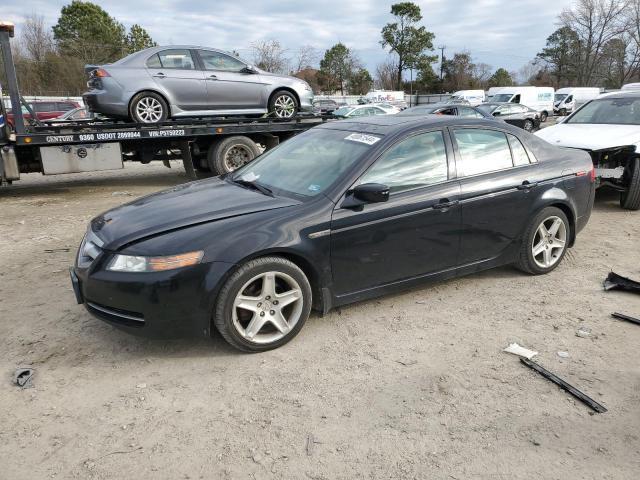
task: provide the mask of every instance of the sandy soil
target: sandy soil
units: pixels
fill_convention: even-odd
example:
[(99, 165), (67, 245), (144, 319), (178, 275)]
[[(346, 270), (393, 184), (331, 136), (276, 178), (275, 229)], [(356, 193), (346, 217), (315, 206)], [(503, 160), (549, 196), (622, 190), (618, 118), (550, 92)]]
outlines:
[[(260, 355), (239, 354), (219, 339), (146, 340), (122, 333), (89, 316), (74, 300), (67, 273), (88, 220), (101, 211), (147, 193), (186, 181), (183, 171), (156, 166), (128, 166), (124, 171), (47, 178), (31, 174), (0, 194), (0, 479), (80, 478), (85, 479), (157, 478), (178, 479), (534, 479), (637, 479), (640, 471), (640, 327), (609, 318), (614, 310), (640, 317), (640, 296), (621, 292), (602, 292), (601, 284), (609, 269), (640, 279), (640, 214), (620, 210), (614, 195), (599, 195), (591, 221), (562, 265), (547, 277), (530, 277), (508, 267), (336, 310), (324, 318), (313, 316), (295, 341), (278, 350)], [(540, 352), (538, 361), (606, 405), (610, 412), (598, 415), (500, 350), (514, 341)], [(34, 388), (24, 390), (12, 385), (13, 370), (22, 364), (35, 366)], [(591, 329), (590, 338), (577, 337), (576, 330), (583, 325)], [(568, 351), (569, 358), (559, 358), (557, 351)]]

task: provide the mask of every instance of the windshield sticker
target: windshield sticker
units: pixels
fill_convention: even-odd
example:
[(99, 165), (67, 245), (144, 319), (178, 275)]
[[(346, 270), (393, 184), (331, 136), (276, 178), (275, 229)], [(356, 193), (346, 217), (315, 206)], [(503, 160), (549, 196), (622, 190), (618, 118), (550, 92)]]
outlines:
[(321, 188), (320, 185), (312, 184), (310, 186), (309, 184), (308, 190), (312, 192), (316, 192), (320, 191)]
[(348, 140), (367, 144), (368, 145), (372, 145), (379, 141), (380, 138), (372, 135), (368, 135), (359, 133), (353, 133), (346, 137), (345, 136), (345, 140)]

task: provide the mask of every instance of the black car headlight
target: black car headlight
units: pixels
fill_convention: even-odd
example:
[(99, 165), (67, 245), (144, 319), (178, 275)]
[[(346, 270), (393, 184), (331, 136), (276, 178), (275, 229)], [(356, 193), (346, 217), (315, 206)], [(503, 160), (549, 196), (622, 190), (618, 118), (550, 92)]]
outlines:
[(204, 251), (195, 251), (177, 255), (165, 256), (142, 256), (115, 254), (107, 266), (107, 270), (119, 272), (129, 272), (133, 273), (138, 272), (154, 272), (172, 270), (199, 264), (203, 257)]

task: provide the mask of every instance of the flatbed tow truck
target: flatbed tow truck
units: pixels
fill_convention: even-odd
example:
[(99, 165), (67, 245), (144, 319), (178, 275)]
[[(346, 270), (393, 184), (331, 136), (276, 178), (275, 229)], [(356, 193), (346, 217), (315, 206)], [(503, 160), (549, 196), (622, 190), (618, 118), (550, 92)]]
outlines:
[[(299, 116), (292, 119), (228, 117), (186, 118), (151, 125), (132, 123), (110, 119), (94, 119), (64, 122), (34, 122), (28, 125), (23, 117), (21, 108), (11, 108), (15, 112), (13, 129), (9, 126), (2, 96), (0, 90), (0, 184), (9, 184), (19, 179), (22, 173), (40, 172), (45, 175), (123, 169), (125, 160), (145, 163), (161, 161), (170, 168), (169, 160), (182, 160), (187, 175), (193, 179), (197, 178), (196, 171), (209, 171), (216, 175), (227, 173), (250, 161), (264, 151), (301, 132), (330, 120), (329, 116)], [(9, 40), (14, 36), (14, 24), (0, 21), (0, 45), (7, 81), (7, 89), (13, 106), (22, 105), (30, 112), (30, 107), (20, 96)]]

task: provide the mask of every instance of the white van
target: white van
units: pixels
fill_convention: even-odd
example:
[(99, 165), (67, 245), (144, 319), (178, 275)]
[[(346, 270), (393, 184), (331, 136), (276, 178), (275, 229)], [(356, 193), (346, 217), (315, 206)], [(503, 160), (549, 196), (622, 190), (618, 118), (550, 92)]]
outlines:
[(601, 92), (601, 88), (581, 87), (569, 87), (567, 88), (562, 88), (556, 91), (554, 101), (554, 113), (564, 116), (576, 110), (581, 106), (591, 100), (598, 97)]
[(465, 101), (472, 105), (479, 105), (485, 101), (485, 94), (484, 90), (460, 90), (462, 91), (457, 91), (452, 94), (451, 101)]
[(526, 86), (524, 87), (502, 87), (498, 89), (491, 99), (492, 102), (508, 102), (521, 104), (540, 112), (542, 123), (553, 113), (554, 105), (554, 87), (542, 87)]
[(640, 83), (636, 82), (637, 83), (631, 83), (623, 85), (621, 89), (623, 91), (640, 90)]
[(487, 90), (486, 94), (485, 99), (486, 97), (486, 102), (490, 102), (493, 101), (493, 96), (504, 87), (491, 87)]

